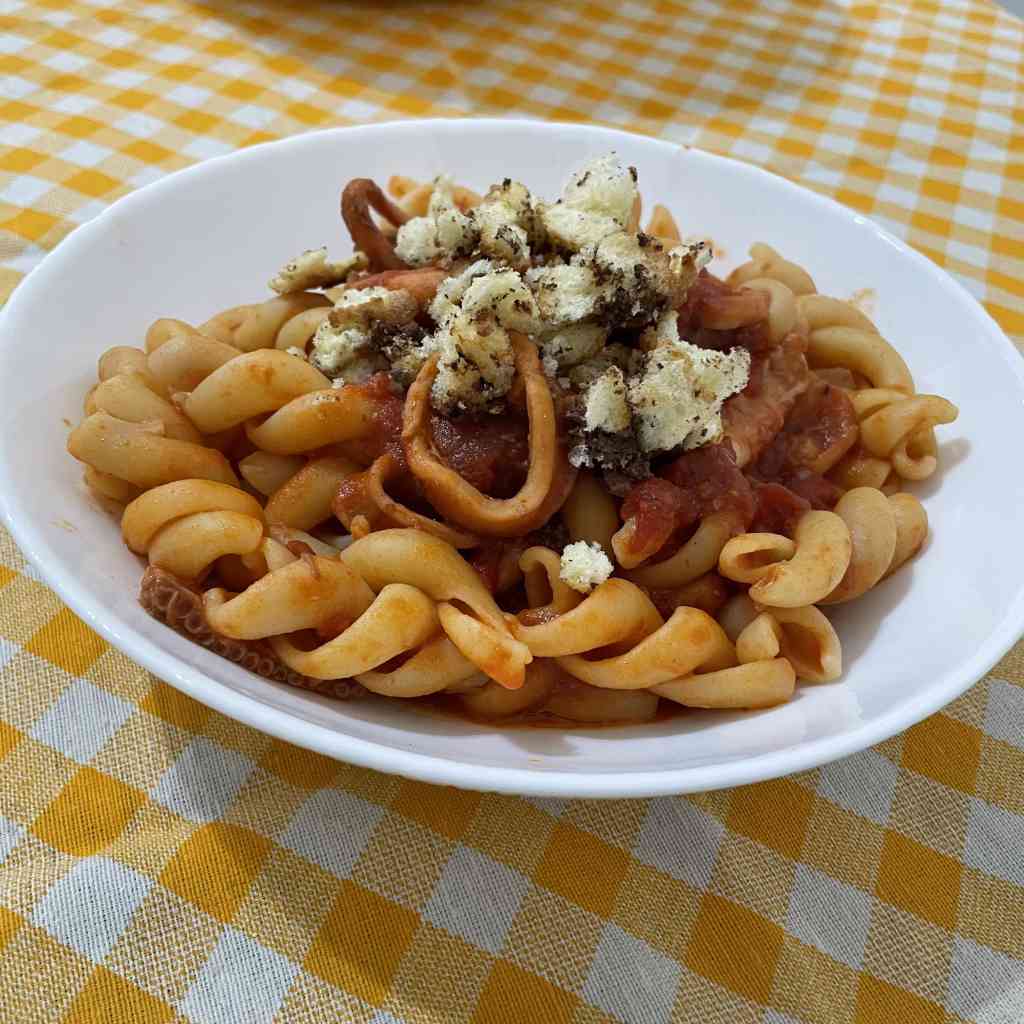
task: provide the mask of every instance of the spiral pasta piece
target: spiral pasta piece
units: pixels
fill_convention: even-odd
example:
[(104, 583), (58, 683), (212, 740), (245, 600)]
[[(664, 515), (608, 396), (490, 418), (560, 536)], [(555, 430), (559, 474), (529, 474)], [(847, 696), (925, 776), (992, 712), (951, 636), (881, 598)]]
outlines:
[(882, 337), (870, 319), (850, 303), (820, 295), (804, 295), (797, 299), (798, 309), (810, 327), (808, 361), (812, 367), (842, 367), (865, 378), (873, 388), (891, 389), (906, 395), (914, 392), (913, 379), (905, 362), (892, 345)]
[(255, 498), (236, 487), (205, 479), (182, 479), (149, 489), (126, 507), (121, 520), (122, 537), (129, 549), (140, 554), (145, 554), (157, 533), (174, 520), (199, 513), (217, 511), (231, 511), (263, 522), (263, 509)]
[(702, 666), (715, 669), (736, 663), (733, 647), (717, 622), (705, 613), (692, 608), (678, 608), (667, 622), (623, 654), (596, 660), (589, 660), (579, 655), (562, 656), (557, 659), (560, 666), (575, 677), (593, 686), (612, 689), (633, 689), (648, 688), (677, 677), (690, 674)]
[(752, 278), (744, 283), (744, 288), (768, 295), (767, 317), (770, 340), (778, 346), (787, 335), (796, 329), (800, 329), (802, 334), (807, 332), (807, 325), (799, 311), (794, 293), (789, 286), (779, 280), (770, 278)]
[(938, 445), (933, 427), (924, 427), (903, 438), (890, 453), (891, 466), (902, 479), (920, 481), (928, 478), (936, 471), (938, 464)]
[(919, 500), (911, 494), (897, 493), (887, 497), (895, 517), (897, 537), (892, 561), (885, 575), (890, 575), (911, 558), (917, 554), (927, 539), (929, 528), (927, 512)]
[(804, 294), (796, 298), (797, 308), (806, 321), (810, 330), (831, 326), (844, 326), (874, 333), (878, 333), (876, 326), (869, 318), (850, 302), (818, 294)]
[(842, 675), (842, 654), (840, 641), (829, 619), (816, 606), (807, 606), (800, 608), (771, 608), (770, 613), (781, 629), (781, 653), (791, 663), (798, 679), (816, 683), (834, 681)]
[(796, 551), (796, 544), (788, 538), (778, 534), (766, 533), (745, 533), (730, 539), (724, 546), (719, 557), (719, 570), (727, 578), (737, 582), (751, 584), (762, 578), (769, 567), (792, 558)]
[(852, 550), (849, 528), (840, 516), (827, 511), (808, 511), (797, 522), (794, 534), (795, 550), (790, 558), (769, 562), (760, 552), (786, 552), (785, 539), (774, 535), (753, 535), (755, 539), (749, 550), (742, 550), (744, 544), (738, 537), (732, 548), (724, 548), (725, 559), (719, 561), (719, 571), (729, 579), (731, 573), (743, 576), (742, 582), (752, 580), (749, 591), (750, 598), (760, 604), (783, 607), (799, 607), (817, 602), (833, 591), (843, 577), (850, 562)]
[(297, 292), (269, 299), (261, 303), (234, 307), (217, 314), (198, 328), (200, 332), (232, 345), (243, 352), (274, 348), (280, 331), (290, 319), (311, 308), (331, 305), (330, 300), (323, 295), (306, 292)]
[(241, 555), (248, 554), (256, 550), (263, 538), (264, 527), (261, 519), (238, 512), (218, 510), (197, 513), (177, 519), (161, 529), (150, 542), (148, 553), (150, 565), (166, 570), (184, 581), (200, 579), (216, 560), (228, 554)]
[(268, 522), (281, 524), (307, 531), (332, 516), (332, 502), (340, 483), (360, 469), (352, 460), (339, 456), (326, 456), (310, 461), (276, 490), (269, 498), (265, 507), (265, 514)]
[(352, 623), (368, 609), (376, 597), (360, 576), (336, 559), (314, 555), (308, 559), (298, 558), (266, 574), (237, 596), (231, 596), (221, 589), (209, 589), (204, 596), (205, 611), (211, 626), (220, 634), (237, 639), (260, 639), (316, 627), (343, 619)]
[(459, 602), (471, 609), (481, 621), (499, 630), (508, 631), (503, 613), (477, 573), (451, 546), (429, 535), (413, 529), (389, 529), (375, 532), (349, 545), (340, 555), (341, 559), (352, 568), (377, 592), (391, 582), (404, 582), (416, 587), (436, 601)]
[(532, 654), (527, 646), (513, 637), (506, 628), (497, 628), (466, 613), (450, 603), (441, 602), (437, 609), (441, 624), (448, 637), (464, 656), (489, 677), (508, 689), (518, 689), (524, 685), (526, 667), (532, 659)]
[(860, 596), (874, 586), (887, 572), (894, 556), (897, 538), (896, 518), (891, 503), (881, 491), (867, 487), (850, 489), (839, 501), (833, 510), (846, 524), (850, 534), (852, 547), (850, 562), (840, 582), (820, 603), (827, 604), (846, 602)]
[(535, 657), (559, 657), (581, 653), (625, 641), (634, 643), (656, 632), (663, 624), (662, 618), (648, 596), (637, 586), (625, 580), (613, 578), (600, 585), (578, 605), (545, 622), (529, 625), (519, 622), (512, 625), (513, 634), (528, 647)]
[(611, 550), (612, 537), (620, 527), (618, 512), (613, 498), (590, 471), (581, 471), (578, 476), (560, 513), (573, 542), (583, 540), (589, 543), (598, 543), (606, 553)]
[(804, 514), (798, 522), (794, 532), (796, 551), (791, 559), (771, 566), (749, 589), (750, 598), (758, 603), (773, 606), (793, 608), (815, 603), (833, 590), (843, 577), (851, 559), (852, 547), (849, 531), (844, 521), (833, 512), (811, 511)]
[(372, 670), (397, 657), (417, 648), (439, 632), (439, 623), (435, 603), (417, 588), (401, 583), (387, 584), (363, 614), (336, 637), (310, 651), (302, 651), (289, 639), (279, 636), (271, 638), (269, 642), (274, 652), (282, 662), (295, 671), (316, 679), (347, 679)]
[(88, 488), (99, 498), (115, 502), (123, 505), (127, 504), (139, 496), (141, 490), (134, 485), (109, 474), (101, 472), (90, 465), (86, 465), (83, 474), (83, 480)]
[(715, 568), (724, 547), (734, 530), (735, 518), (728, 513), (713, 513), (702, 519), (695, 533), (672, 556), (658, 563), (642, 566), (624, 573), (625, 577), (635, 583), (648, 588), (675, 588), (693, 581)]
[(810, 331), (807, 356), (809, 364), (813, 367), (843, 367), (866, 378), (874, 388), (889, 388), (911, 394), (914, 390), (913, 378), (900, 354), (877, 332), (841, 325), (816, 327)]
[(877, 457), (890, 457), (899, 446), (915, 435), (938, 424), (947, 424), (956, 420), (958, 413), (957, 408), (947, 400), (935, 395), (915, 395), (885, 405), (862, 420), (860, 426), (861, 444), (868, 453)]
[(330, 381), (320, 372), (303, 360), (278, 350), (264, 350), (244, 353), (226, 363), (207, 377), (185, 400), (184, 409), (189, 418), (202, 432), (207, 434), (225, 430), (262, 413), (278, 410), (294, 398), (307, 393), (330, 388)]
[(300, 456), (279, 455), (258, 450), (238, 461), (238, 471), (248, 485), (266, 497), (278, 490), (306, 464), (306, 460)]
[(301, 312), (287, 320), (279, 330), (275, 338), (274, 347), (281, 350), (298, 349), (305, 352), (316, 331), (327, 318), (332, 308), (331, 306), (317, 306)]
[(890, 388), (864, 388), (853, 393), (851, 400), (860, 421), (862, 438), (866, 423), (868, 438), (837, 467), (833, 477), (839, 484), (848, 487), (860, 484), (881, 488), (887, 485), (893, 471), (904, 479), (925, 480), (936, 471), (938, 450), (934, 426), (954, 421), (959, 413), (955, 406), (938, 396), (912, 395)]
[(202, 445), (163, 436), (163, 424), (140, 424), (121, 420), (101, 410), (90, 415), (69, 434), (67, 448), (72, 456), (97, 470), (145, 489), (176, 480), (192, 478), (202, 478), (234, 485), (238, 482), (229, 462), (222, 453)]
[(151, 377), (170, 395), (193, 390), (215, 371), (231, 360), (240, 355), (240, 350), (229, 344), (205, 336), (183, 324), (187, 330), (178, 331), (150, 351), (146, 361), (146, 368)]
[(529, 609), (528, 615), (532, 621), (544, 621), (555, 615), (560, 615), (572, 610), (583, 600), (583, 596), (563, 581), (560, 574), (561, 564), (560, 556), (549, 548), (535, 546), (525, 549), (519, 558), (519, 567), (523, 574)]
[(742, 631), (736, 641), (736, 653), (741, 664), (771, 660), (781, 656), (790, 662), (798, 678), (811, 682), (826, 682), (838, 679), (842, 671), (841, 647), (837, 634), (826, 616), (814, 605), (801, 608), (772, 608), (757, 615)]
[(788, 701), (794, 693), (796, 674), (788, 659), (779, 657), (771, 660), (751, 662), (714, 671), (691, 675), (650, 687), (652, 693), (688, 707), (708, 709), (754, 709), (771, 707)]
[(848, 454), (843, 457), (829, 473), (829, 478), (846, 490), (861, 487), (882, 488), (892, 476), (893, 467), (890, 461), (865, 454), (859, 446), (855, 446)]
[(92, 397), (95, 408), (125, 421), (136, 423), (160, 422), (165, 437), (197, 444), (201, 442), (200, 434), (188, 419), (170, 402), (152, 389), (150, 385), (152, 378), (147, 374), (132, 371), (120, 373), (103, 380), (95, 390)]
[[(369, 691), (384, 696), (398, 698), (415, 698), (449, 690), (463, 682), (479, 675), (477, 667), (465, 657), (447, 636), (439, 636), (430, 640), (399, 666), (389, 671), (375, 670), (359, 673), (355, 679)], [(484, 684), (502, 693), (514, 693), (497, 684)]]
[(765, 612), (758, 615), (744, 628), (735, 641), (735, 648), (738, 661), (742, 664), (773, 659), (779, 655), (781, 650), (781, 630), (777, 622), (769, 613)]
[(801, 266), (785, 259), (773, 248), (763, 243), (755, 243), (749, 250), (750, 260), (733, 270), (727, 278), (727, 283), (734, 287), (745, 285), (751, 280), (764, 279), (775, 280), (787, 286), (794, 295), (801, 296), (815, 293), (816, 289), (813, 279)]
[(147, 387), (156, 394), (163, 396), (168, 392), (161, 382), (150, 372), (147, 354), (143, 350), (127, 346), (115, 346), (105, 351), (98, 360), (97, 371), (98, 381), (101, 383), (119, 375), (132, 373), (141, 375)]
[(152, 353), (172, 338), (178, 335), (194, 333), (196, 329), (187, 322), (174, 318), (159, 318), (152, 322), (146, 333), (144, 340), (144, 347), (147, 355)]
[(326, 446), (366, 436), (372, 431), (377, 405), (360, 387), (347, 386), (339, 389), (312, 390), (283, 404), (261, 423), (248, 423), (246, 433), (251, 443), (265, 452), (286, 455), (313, 451)]

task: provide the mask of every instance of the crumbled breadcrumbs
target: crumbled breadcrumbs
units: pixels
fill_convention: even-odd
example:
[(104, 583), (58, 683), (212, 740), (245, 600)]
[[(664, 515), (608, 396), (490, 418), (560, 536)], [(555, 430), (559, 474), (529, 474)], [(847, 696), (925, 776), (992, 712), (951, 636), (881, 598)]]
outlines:
[(317, 290), (336, 286), (345, 282), (351, 273), (367, 268), (367, 260), (364, 254), (359, 252), (344, 260), (334, 262), (327, 260), (327, 247), (311, 250), (307, 250), (284, 266), (269, 282), (269, 287), (274, 291), (283, 295), (306, 290)]
[(600, 544), (579, 541), (565, 546), (561, 555), (560, 570), (560, 579), (573, 589), (585, 594), (608, 579), (613, 571), (613, 564), (603, 550)]

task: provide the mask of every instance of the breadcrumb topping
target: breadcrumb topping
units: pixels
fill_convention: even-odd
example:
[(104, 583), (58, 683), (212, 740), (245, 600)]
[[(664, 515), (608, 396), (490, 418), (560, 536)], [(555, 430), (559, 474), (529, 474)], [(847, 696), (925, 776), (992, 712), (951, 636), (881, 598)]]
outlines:
[[(679, 338), (676, 313), (712, 251), (708, 242), (664, 243), (637, 230), (639, 203), (636, 171), (611, 154), (593, 160), (571, 175), (559, 199), (547, 204), (521, 184), (508, 178), (492, 186), (474, 209), (459, 209), (449, 177), (435, 179), (426, 215), (408, 220), (397, 232), (396, 252), (410, 267), (439, 266), (448, 271), (424, 315), (410, 294), (375, 288), (345, 290), (313, 338), (309, 361), (335, 379), (352, 380), (386, 367), (400, 386), (407, 386), (434, 353), (439, 361), (430, 399), (435, 409), (448, 414), (502, 412), (515, 375), (511, 331), (527, 335), (538, 345), (544, 372), (561, 395), (559, 409), (570, 425), (572, 465), (596, 467), (621, 479), (649, 476), (651, 458), (665, 452), (690, 449), (721, 437), (722, 403), (748, 383), (750, 358), (745, 349), (722, 352), (701, 349)], [(291, 285), (306, 287), (327, 276), (326, 248), (307, 253), (289, 265)]]
[(562, 553), (560, 563), (560, 579), (573, 589), (585, 594), (606, 581), (613, 573), (613, 564), (603, 550), (600, 544), (579, 541), (565, 546)]
[(458, 309), (465, 291), (476, 278), (492, 273), (497, 269), (491, 260), (480, 259), (468, 264), (460, 273), (454, 274), (442, 282), (430, 304), (429, 311), (432, 319), (439, 324)]
[(622, 371), (618, 366), (611, 366), (588, 387), (585, 398), (585, 430), (590, 431), (600, 430), (610, 433), (620, 433), (630, 430), (632, 425), (632, 413), (627, 400), (627, 383)]
[[(512, 346), (508, 331), (533, 332), (538, 328), (538, 311), (535, 299), (519, 273), (513, 269), (489, 270), (482, 273), (463, 272), (458, 283), (439, 304), (435, 298), (438, 313), (449, 308), (432, 339), (422, 347), (423, 359), (433, 350), (439, 351), (438, 373), (432, 389), (432, 404), (441, 411), (499, 411), (501, 402), (510, 389), (514, 373)], [(452, 300), (461, 291), (457, 307)]]
[(633, 377), (629, 383), (628, 400), (636, 418), (640, 446), (646, 452), (668, 451), (680, 447), (687, 450), (721, 439), (722, 434), (721, 408), (725, 400), (743, 389), (749, 380), (750, 354), (746, 349), (735, 348), (727, 352), (704, 349), (679, 339), (674, 314), (667, 314), (654, 333), (655, 340), (662, 339), (645, 357), (643, 372)]
[(390, 290), (381, 286), (362, 289), (351, 289), (344, 292), (314, 334), (309, 362), (328, 376), (350, 382), (361, 382), (374, 373), (388, 367), (387, 360), (374, 343), (374, 334), (383, 326), (396, 326), (413, 322), (417, 312), (417, 304), (412, 295), (404, 290)]
[(328, 260), (326, 246), (318, 249), (308, 250), (286, 264), (269, 282), (270, 289), (283, 295), (306, 290), (317, 290), (333, 287), (345, 282), (352, 273), (367, 269), (367, 260), (365, 254), (358, 252), (344, 260), (333, 262)]
[(395, 247), (396, 254), (412, 267), (425, 266), (454, 257), (470, 255), (479, 243), (479, 234), (472, 211), (464, 214), (457, 206), (454, 199), (452, 181), (448, 176), (442, 175), (435, 179), (427, 214), (423, 217), (412, 218), (398, 229)]
[(563, 192), (563, 200), (565, 205), (590, 213), (606, 216), (616, 221), (621, 229), (627, 226), (638, 198), (637, 176), (634, 168), (623, 169), (615, 152), (594, 160), (572, 175)]
[(613, 153), (591, 162), (571, 177), (560, 200), (554, 204), (542, 207), (541, 218), (554, 247), (577, 253), (586, 247), (598, 245), (606, 238), (627, 229), (634, 206), (638, 201), (635, 172), (624, 170)]
[(548, 333), (542, 334), (538, 339), (543, 359), (552, 359), (559, 370), (576, 366), (595, 356), (604, 348), (609, 332), (608, 328), (598, 323), (590, 322), (578, 322), (559, 327)]

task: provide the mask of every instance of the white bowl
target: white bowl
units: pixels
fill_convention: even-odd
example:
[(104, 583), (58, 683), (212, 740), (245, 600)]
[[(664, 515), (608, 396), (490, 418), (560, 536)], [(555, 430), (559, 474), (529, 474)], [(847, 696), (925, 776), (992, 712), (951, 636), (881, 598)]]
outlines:
[[(1019, 447), (1024, 434), (1024, 364), (999, 329), (974, 300), (941, 270), (860, 215), (752, 166), (658, 141), (592, 127), (495, 120), (410, 121), (326, 131), (247, 149), (179, 172), (128, 196), (68, 237), (15, 291), (0, 328), (0, 506), (12, 533), (52, 587), (92, 628), (163, 679), (207, 705), (275, 736), (346, 761), (437, 783), (522, 794), (588, 797), (650, 796), (744, 784), (820, 765), (891, 736), (953, 700), (988, 670), (1024, 629), (1024, 555), (1019, 528), (1024, 499)], [(164, 315), (199, 323), (218, 309), (263, 297), (267, 280), (283, 262), (304, 249), (328, 243), (340, 255), (348, 241), (338, 214), (339, 189), (352, 176), (370, 176), (383, 183), (394, 172), (424, 179), (444, 170), (479, 190), (509, 174), (544, 195), (556, 195), (570, 169), (613, 148), (638, 170), (645, 200), (667, 203), (687, 234), (709, 235), (726, 255), (717, 270), (741, 262), (750, 243), (764, 239), (810, 270), (823, 293), (845, 297), (862, 288), (876, 291), (878, 327), (905, 355), (921, 391), (946, 395), (962, 409), (958, 423), (941, 431), (941, 470), (922, 489), (934, 532), (923, 555), (889, 581), (835, 615), (847, 666), (841, 683), (801, 687), (790, 705), (758, 713), (698, 713), (650, 725), (565, 732), (481, 726), (382, 699), (340, 704), (263, 680), (186, 641), (147, 616), (135, 601), (143, 565), (123, 547), (116, 523), (94, 503), (81, 483), (81, 467), (64, 452), (68, 421), (76, 423), (100, 353), (113, 344), (139, 344), (151, 321)]]

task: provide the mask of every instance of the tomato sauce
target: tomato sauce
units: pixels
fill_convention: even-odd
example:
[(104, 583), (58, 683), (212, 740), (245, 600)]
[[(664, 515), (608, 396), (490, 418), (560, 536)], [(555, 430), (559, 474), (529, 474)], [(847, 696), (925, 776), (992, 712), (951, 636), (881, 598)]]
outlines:
[[(529, 459), (528, 425), (522, 418), (512, 415), (446, 417), (433, 413), (431, 420), (434, 444), (437, 453), (466, 480), (481, 491), (495, 497), (506, 497), (516, 493), (525, 478)], [(374, 429), (367, 437), (345, 444), (346, 450), (359, 461), (369, 464), (382, 454), (390, 454), (403, 472), (407, 466), (401, 439), (404, 398), (395, 393), (388, 373), (378, 373), (364, 384), (346, 386), (358, 388), (375, 403)]]
[(857, 416), (846, 390), (820, 380), (814, 380), (801, 397), (797, 399), (781, 430), (763, 452), (757, 463), (757, 474), (769, 479), (785, 479), (805, 470), (821, 473), (831, 468), (854, 444), (858, 435)]

